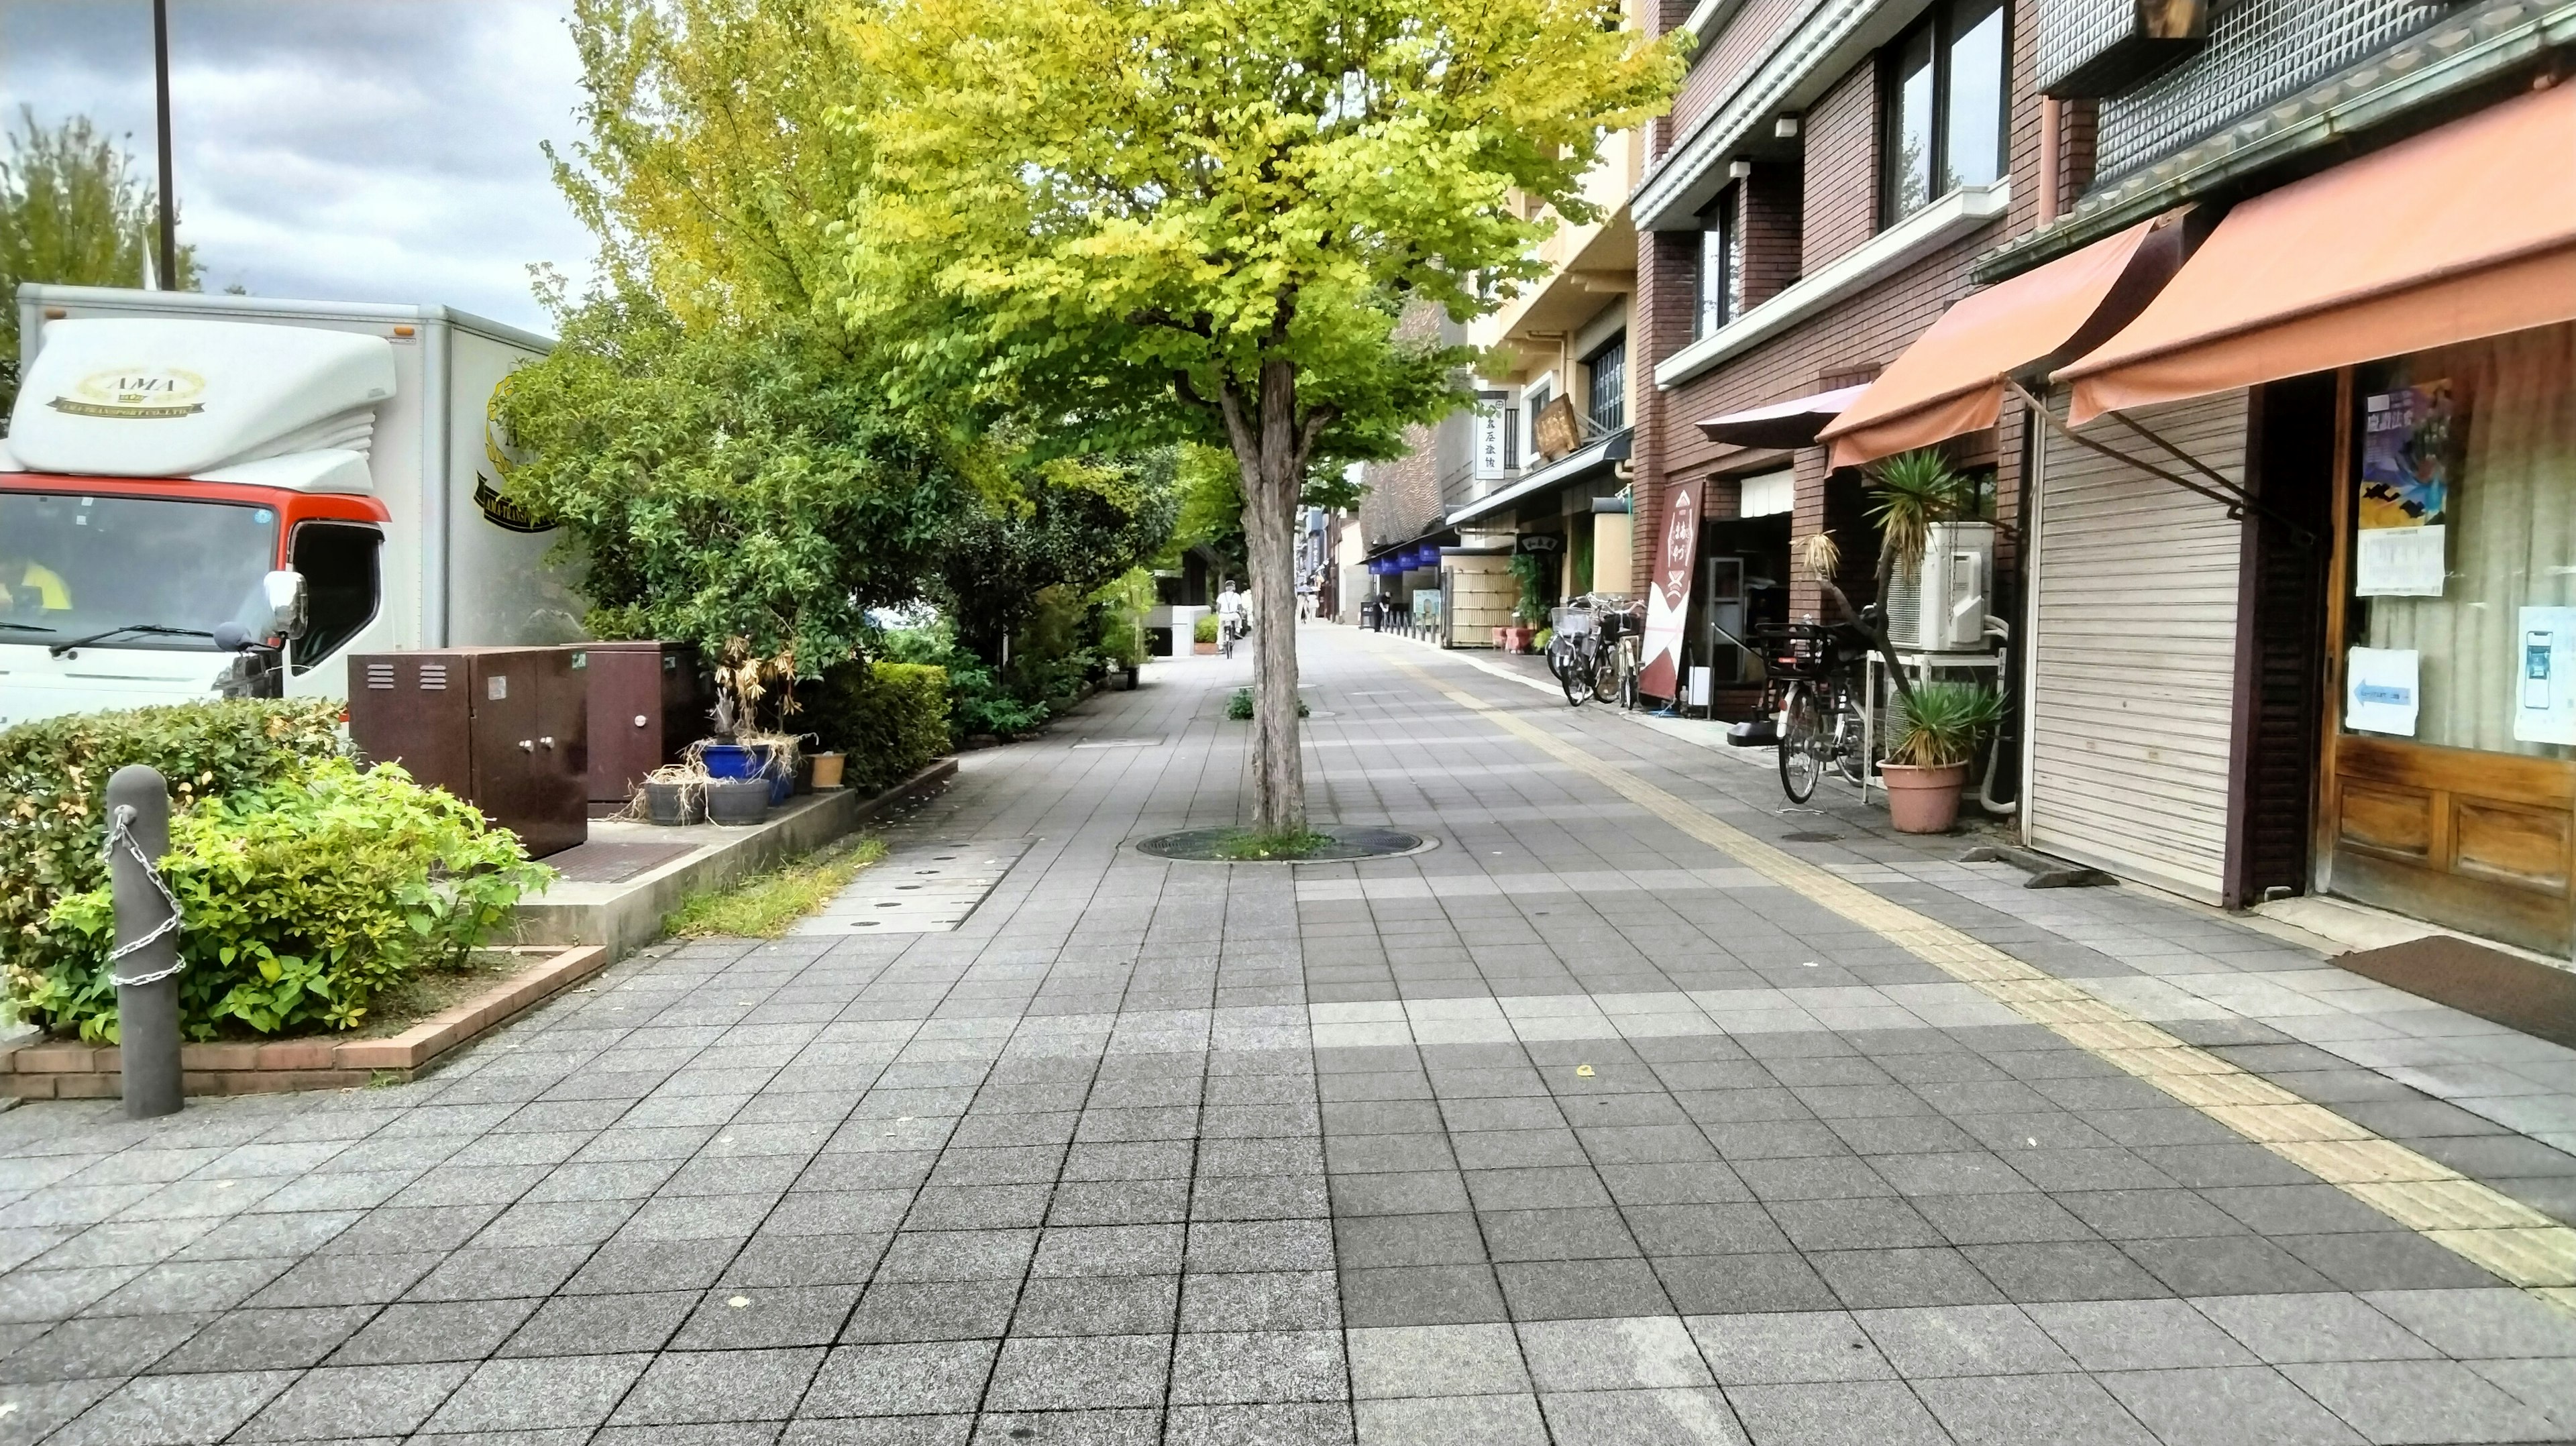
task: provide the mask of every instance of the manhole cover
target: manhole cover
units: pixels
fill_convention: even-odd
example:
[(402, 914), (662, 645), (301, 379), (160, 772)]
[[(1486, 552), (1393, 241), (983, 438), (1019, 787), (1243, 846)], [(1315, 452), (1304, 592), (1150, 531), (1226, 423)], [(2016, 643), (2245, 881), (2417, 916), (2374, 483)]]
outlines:
[[(1327, 825), (1314, 830), (1330, 837), (1333, 842), (1300, 859), (1270, 862), (1333, 862), (1404, 855), (1429, 850), (1436, 842), (1419, 835), (1386, 827)], [(1191, 861), (1262, 862), (1230, 858), (1221, 850), (1226, 843), (1240, 837), (1243, 831), (1232, 827), (1189, 830), (1147, 838), (1136, 845), (1139, 851), (1162, 858)]]
[(1813, 831), (1789, 832), (1781, 836), (1784, 841), (1807, 843), (1819, 843), (1841, 841), (1845, 836), (1836, 832)]

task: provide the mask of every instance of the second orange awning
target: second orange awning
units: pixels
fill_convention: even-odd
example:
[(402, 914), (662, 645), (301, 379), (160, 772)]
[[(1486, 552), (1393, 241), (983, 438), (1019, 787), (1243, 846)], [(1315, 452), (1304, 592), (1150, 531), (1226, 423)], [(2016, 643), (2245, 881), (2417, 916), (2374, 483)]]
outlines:
[(2005, 377), (2082, 354), (2134, 319), (2181, 262), (2179, 228), (2157, 217), (1956, 302), (1821, 433), (1835, 467), (1854, 466), (1994, 425), (2000, 415)]
[(2071, 424), (2111, 411), (2172, 401), (2576, 318), (2576, 85), (2564, 85), (2499, 104), (2236, 205), (2152, 305), (2098, 349), (2058, 371), (2057, 380), (2073, 383)]

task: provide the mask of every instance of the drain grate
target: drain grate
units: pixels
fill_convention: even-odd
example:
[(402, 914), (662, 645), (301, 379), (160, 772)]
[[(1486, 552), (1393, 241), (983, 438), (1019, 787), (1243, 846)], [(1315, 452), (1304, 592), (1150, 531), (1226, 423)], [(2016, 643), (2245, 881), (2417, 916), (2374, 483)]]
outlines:
[(1165, 741), (1164, 735), (1157, 735), (1149, 737), (1130, 737), (1099, 739), (1074, 743), (1072, 747), (1076, 750), (1155, 747), (1161, 746)]
[(1035, 840), (897, 843), (883, 860), (863, 873), (818, 912), (795, 926), (796, 934), (814, 936), (943, 932), (955, 929), (971, 915)]
[(1820, 843), (1840, 841), (1846, 836), (1840, 833), (1821, 831), (1788, 832), (1781, 836), (1784, 841), (1803, 843)]

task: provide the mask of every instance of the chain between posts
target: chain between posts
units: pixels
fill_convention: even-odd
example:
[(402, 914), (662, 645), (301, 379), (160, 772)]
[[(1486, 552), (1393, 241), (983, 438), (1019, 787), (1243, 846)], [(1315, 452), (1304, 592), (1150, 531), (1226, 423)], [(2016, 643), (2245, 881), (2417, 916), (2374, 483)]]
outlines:
[(147, 858), (130, 831), (137, 812), (131, 806), (121, 805), (113, 808), (101, 857), (110, 858), (120, 846), (141, 868), (144, 876), (169, 910), (163, 921), (147, 933), (111, 950), (108, 959), (111, 983), (123, 989), (160, 982), (185, 971), (184, 957), (175, 957), (172, 966), (145, 976), (127, 977), (115, 973), (116, 962), (181, 929), (181, 911), (155, 860)]

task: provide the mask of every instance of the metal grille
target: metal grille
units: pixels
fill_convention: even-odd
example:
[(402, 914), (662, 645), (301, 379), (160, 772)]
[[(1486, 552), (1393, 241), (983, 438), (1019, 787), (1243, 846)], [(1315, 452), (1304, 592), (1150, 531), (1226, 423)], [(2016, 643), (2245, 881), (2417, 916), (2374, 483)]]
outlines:
[[(2249, 112), (2319, 79), (2407, 35), (2442, 21), (2445, 9), (2413, 0), (2237, 0), (2212, 17), (2208, 42), (2192, 59), (2125, 95), (2101, 102), (2097, 172), (2106, 181), (2221, 129)], [(2060, 20), (2064, 24), (2091, 23), (2094, 6), (2086, 5), (2087, 15)]]
[(1625, 426), (1625, 380), (1626, 346), (1623, 334), (1585, 360), (1590, 436), (1604, 436)]
[(2064, 0), (2060, 3), (2039, 7), (2035, 44), (2037, 53), (2036, 81), (2045, 90), (2101, 54), (2137, 27), (2136, 0)]
[(445, 690), (449, 685), (448, 666), (442, 663), (423, 663), (419, 668), (418, 685), (423, 690)]
[(394, 665), (390, 662), (369, 662), (364, 667), (365, 686), (370, 689), (392, 690), (397, 686)]

